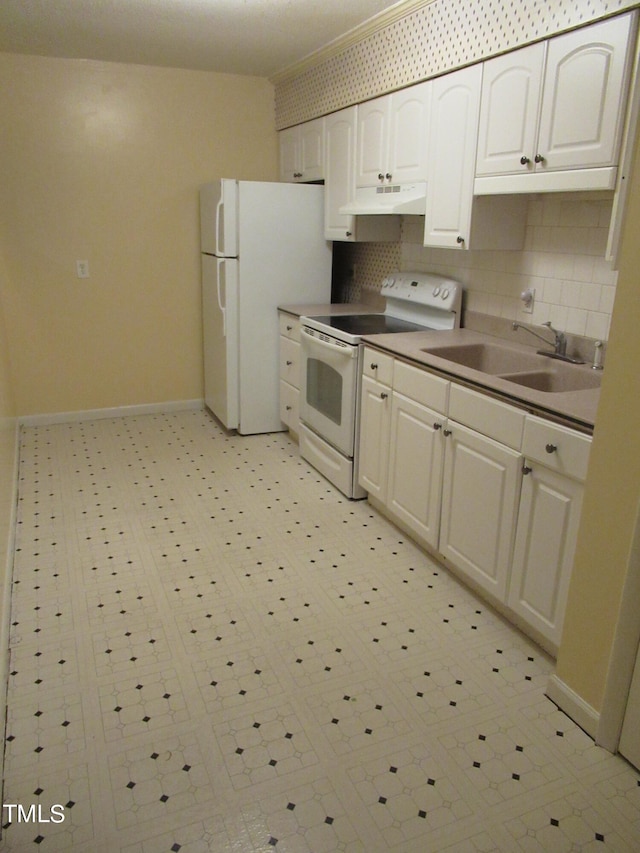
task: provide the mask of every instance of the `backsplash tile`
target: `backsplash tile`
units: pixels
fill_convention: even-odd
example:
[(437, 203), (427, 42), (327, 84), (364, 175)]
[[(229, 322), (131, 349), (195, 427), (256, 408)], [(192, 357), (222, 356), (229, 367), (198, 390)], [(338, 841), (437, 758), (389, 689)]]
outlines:
[[(371, 301), (372, 294), (379, 293), (382, 279), (396, 268), (441, 273), (462, 282), (466, 291), (466, 310), (536, 325), (549, 321), (559, 329), (574, 335), (607, 340), (615, 295), (617, 273), (604, 258), (613, 199), (612, 193), (596, 193), (552, 194), (530, 197), (524, 251), (461, 251), (449, 249), (428, 249), (423, 246), (424, 218), (416, 216), (403, 216), (401, 244), (363, 244), (351, 246), (342, 253), (342, 264), (356, 266), (355, 282), (345, 279), (340, 296), (341, 301)], [(533, 314), (524, 312), (520, 293), (530, 288), (536, 290)]]

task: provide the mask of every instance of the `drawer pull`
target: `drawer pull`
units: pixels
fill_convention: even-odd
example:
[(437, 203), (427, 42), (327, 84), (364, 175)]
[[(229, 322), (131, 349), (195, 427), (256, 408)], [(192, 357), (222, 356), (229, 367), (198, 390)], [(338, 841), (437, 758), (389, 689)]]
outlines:
[(450, 429), (444, 429), (443, 432), (444, 436), (448, 437), (449, 436), (453, 433), (452, 432)]
[(294, 363), (290, 360), (287, 360), (286, 363), (287, 366), (290, 366)]
[(526, 465), (523, 465), (521, 471), (522, 469), (522, 474), (526, 476), (527, 475), (531, 473), (532, 469), (532, 468)]
[(377, 370), (378, 368), (378, 364), (376, 363), (371, 363), (370, 365), (370, 369), (373, 370)]
[(434, 432), (435, 431), (442, 429), (442, 424), (435, 422), (433, 425)]
[(550, 443), (546, 444), (545, 449), (547, 453), (551, 454), (557, 451), (557, 445), (556, 445)]
[(290, 411), (292, 410), (292, 406), (290, 405), (288, 405), (284, 408), (286, 408), (286, 411)]
[(384, 400), (388, 398), (388, 394), (384, 392), (383, 391), (380, 395), (381, 399)]
[(293, 326), (289, 325), (287, 325), (286, 328), (287, 331), (291, 331), (293, 330)]

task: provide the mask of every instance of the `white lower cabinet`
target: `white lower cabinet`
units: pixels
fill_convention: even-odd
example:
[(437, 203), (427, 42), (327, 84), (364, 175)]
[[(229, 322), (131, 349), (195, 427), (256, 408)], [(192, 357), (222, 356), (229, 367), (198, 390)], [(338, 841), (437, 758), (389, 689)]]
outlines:
[(284, 312), (279, 312), (279, 408), (280, 418), (290, 431), (297, 434), (299, 429), (300, 348), (300, 325), (298, 319)]
[(472, 580), (499, 600), (504, 601), (506, 596), (517, 512), (522, 462), (521, 453), (455, 422), (448, 423), (443, 490), (439, 551)]
[(411, 531), (421, 537), (430, 545), (437, 549), (440, 517), (440, 508), (444, 454), (443, 429), (445, 420), (441, 414), (394, 391), (392, 402), (387, 496), (386, 503), (391, 512)]
[(591, 439), (587, 436), (376, 351), (366, 347), (361, 397), (359, 482), (378, 506), (417, 540), (443, 558), (476, 588), (487, 593), (552, 652), (558, 647), (573, 560)]
[(510, 608), (555, 645), (559, 646), (582, 504), (583, 487), (588, 461), (591, 439), (561, 426), (547, 423), (541, 419), (528, 416), (523, 444), (526, 455), (508, 601)]

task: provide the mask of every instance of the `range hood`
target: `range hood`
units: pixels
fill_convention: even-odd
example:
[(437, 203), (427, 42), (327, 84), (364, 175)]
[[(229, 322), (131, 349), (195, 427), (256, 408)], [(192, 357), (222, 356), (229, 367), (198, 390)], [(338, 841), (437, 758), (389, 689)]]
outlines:
[(426, 182), (411, 183), (357, 188), (355, 198), (339, 209), (340, 214), (346, 215), (411, 214), (425, 215), (426, 201)]

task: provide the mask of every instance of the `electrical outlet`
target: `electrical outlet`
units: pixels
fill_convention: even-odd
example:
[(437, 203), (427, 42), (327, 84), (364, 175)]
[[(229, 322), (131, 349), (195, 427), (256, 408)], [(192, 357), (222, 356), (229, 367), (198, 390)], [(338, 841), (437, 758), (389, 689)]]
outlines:
[(89, 278), (89, 264), (88, 260), (76, 260), (76, 269), (78, 278)]

